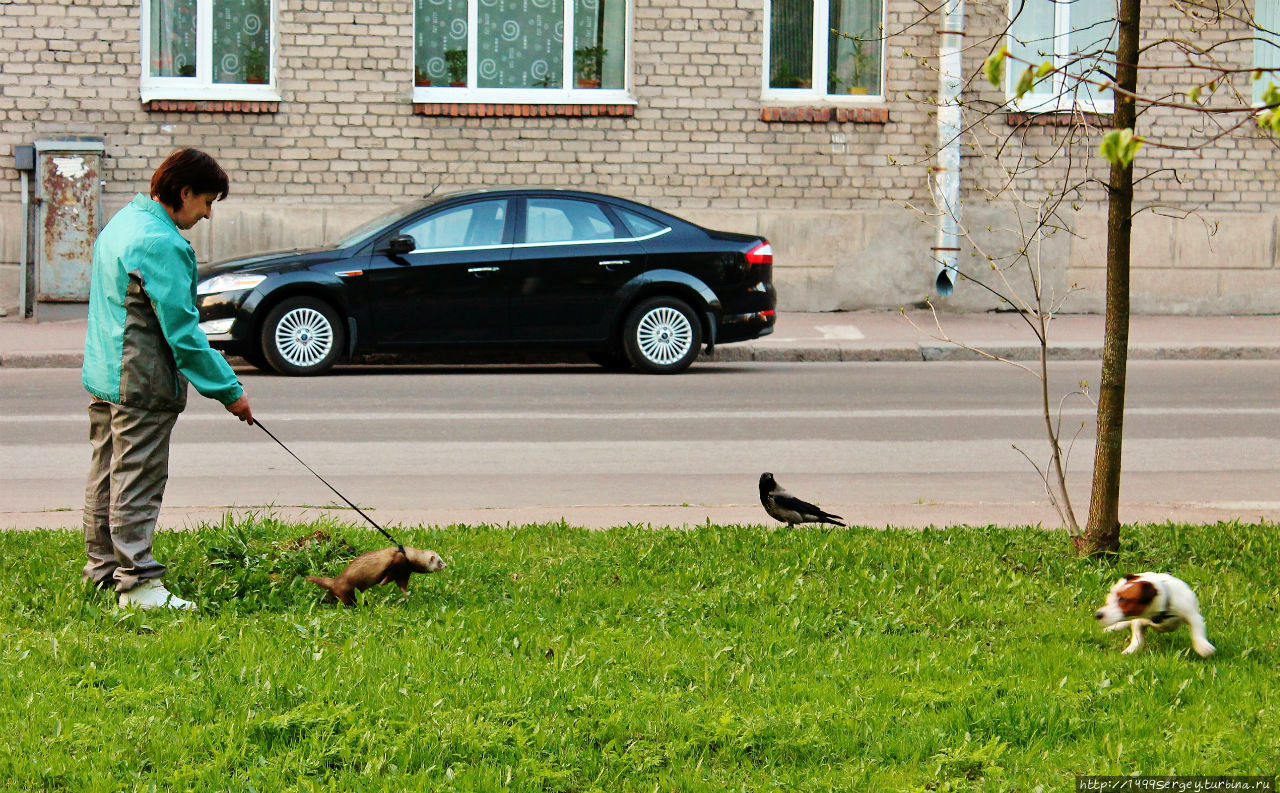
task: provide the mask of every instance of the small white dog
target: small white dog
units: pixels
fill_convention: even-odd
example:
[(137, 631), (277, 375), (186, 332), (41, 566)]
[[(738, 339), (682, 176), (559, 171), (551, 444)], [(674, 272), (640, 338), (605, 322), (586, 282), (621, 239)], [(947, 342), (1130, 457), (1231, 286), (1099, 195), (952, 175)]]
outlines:
[(1204, 621), (1198, 609), (1198, 598), (1185, 582), (1171, 575), (1152, 572), (1140, 574), (1128, 574), (1111, 588), (1106, 605), (1095, 613), (1095, 618), (1105, 626), (1107, 631), (1118, 631), (1130, 626), (1132, 632), (1130, 644), (1123, 650), (1124, 655), (1134, 653), (1143, 646), (1143, 631), (1147, 626), (1162, 632), (1172, 631), (1184, 622), (1189, 626), (1194, 651), (1204, 658), (1215, 652), (1215, 648), (1207, 639)]

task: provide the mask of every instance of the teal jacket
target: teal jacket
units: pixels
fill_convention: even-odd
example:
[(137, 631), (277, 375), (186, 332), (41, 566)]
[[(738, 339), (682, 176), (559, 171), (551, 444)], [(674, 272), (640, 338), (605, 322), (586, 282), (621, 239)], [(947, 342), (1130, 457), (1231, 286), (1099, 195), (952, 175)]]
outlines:
[(211, 348), (201, 328), (195, 306), (197, 270), (195, 253), (161, 204), (140, 193), (109, 221), (94, 244), (88, 322), (82, 373), (83, 386), (93, 395), (108, 402), (147, 409), (178, 412), (185, 408), (188, 381), (203, 395), (228, 405), (243, 395), (243, 389), (224, 356)]

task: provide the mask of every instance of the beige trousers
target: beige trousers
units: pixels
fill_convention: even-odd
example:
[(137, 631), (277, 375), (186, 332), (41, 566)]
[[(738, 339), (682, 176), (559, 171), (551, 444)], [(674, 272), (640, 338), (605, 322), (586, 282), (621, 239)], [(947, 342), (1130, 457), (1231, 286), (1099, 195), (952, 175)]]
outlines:
[(152, 555), (153, 536), (167, 480), (170, 438), (178, 413), (129, 407), (95, 399), (89, 406), (91, 457), (83, 514), (85, 541), (88, 560), (82, 574), (101, 588), (113, 587), (118, 592), (128, 591), (143, 581), (164, 576), (165, 569)]

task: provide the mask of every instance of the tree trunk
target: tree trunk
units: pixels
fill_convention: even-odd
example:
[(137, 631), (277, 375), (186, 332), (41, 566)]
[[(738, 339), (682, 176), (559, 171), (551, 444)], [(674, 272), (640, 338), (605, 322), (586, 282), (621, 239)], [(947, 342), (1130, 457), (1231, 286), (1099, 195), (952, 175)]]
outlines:
[[(1133, 165), (1116, 162), (1111, 165), (1108, 200), (1106, 306), (1102, 370), (1097, 413), (1097, 439), (1089, 516), (1084, 534), (1073, 539), (1077, 552), (1088, 555), (1113, 554), (1119, 550), (1119, 502), (1130, 307), (1130, 255), (1133, 206)], [(1130, 94), (1136, 93), (1138, 70), (1141, 0), (1122, 0), (1119, 4), (1116, 84)], [(1136, 108), (1133, 96), (1117, 94), (1114, 99), (1113, 127), (1118, 130), (1133, 129), (1136, 122)]]

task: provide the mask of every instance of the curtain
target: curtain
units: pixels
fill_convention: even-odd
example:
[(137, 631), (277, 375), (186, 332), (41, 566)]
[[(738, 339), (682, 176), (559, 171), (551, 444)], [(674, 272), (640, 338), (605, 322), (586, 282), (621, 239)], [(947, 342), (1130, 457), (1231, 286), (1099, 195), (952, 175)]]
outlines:
[[(467, 37), (467, 0), (415, 0), (415, 83), (421, 85), (446, 86), (453, 82), (465, 82)], [(459, 74), (462, 80), (453, 80)]]
[(478, 29), (478, 83), (480, 87), (513, 88), (563, 88), (564, 46), (565, 37), (563, 0), (479, 0)]
[(196, 0), (152, 0), (150, 4), (150, 75), (156, 77), (196, 77)]
[(270, 76), (270, 0), (213, 0), (212, 53), (215, 83), (268, 83)]
[(828, 94), (853, 93), (881, 94), (881, 77), (882, 13), (880, 0), (831, 0), (829, 26), (834, 30), (829, 35), (827, 90)]
[(769, 84), (771, 88), (809, 88), (812, 83), (814, 0), (773, 0), (771, 8), (770, 31), (770, 71)]

